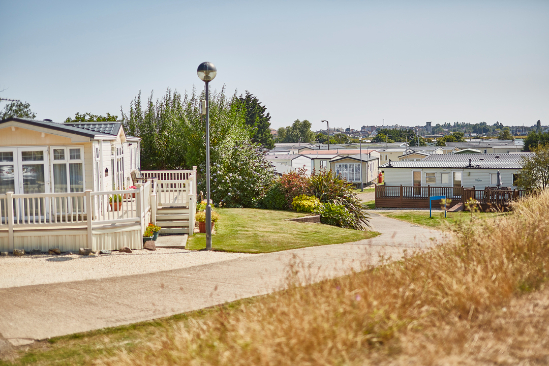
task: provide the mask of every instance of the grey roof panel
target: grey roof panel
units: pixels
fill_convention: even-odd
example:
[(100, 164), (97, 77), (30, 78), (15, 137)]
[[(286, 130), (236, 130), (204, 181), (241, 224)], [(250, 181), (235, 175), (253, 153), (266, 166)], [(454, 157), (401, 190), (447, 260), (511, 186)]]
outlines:
[(117, 136), (122, 125), (122, 122), (81, 122), (79, 123), (69, 123), (64, 125), (66, 125), (91, 131), (101, 134), (106, 134), (113, 135)]
[[(477, 168), (496, 169), (520, 169), (522, 166), (522, 158), (531, 155), (531, 153), (517, 153), (513, 154), (443, 154), (431, 155), (420, 161), (391, 161), (389, 167), (389, 163), (384, 164), (379, 168), (466, 168), (473, 169)], [(471, 161), (471, 166), (469, 166), (469, 158)]]
[(12, 121), (18, 122), (34, 126), (41, 127), (64, 132), (79, 135), (93, 138), (97, 135), (102, 135), (102, 133), (75, 127), (68, 124), (58, 123), (46, 121), (33, 120), (13, 117), (2, 120), (0, 120), (0, 124), (6, 123)]

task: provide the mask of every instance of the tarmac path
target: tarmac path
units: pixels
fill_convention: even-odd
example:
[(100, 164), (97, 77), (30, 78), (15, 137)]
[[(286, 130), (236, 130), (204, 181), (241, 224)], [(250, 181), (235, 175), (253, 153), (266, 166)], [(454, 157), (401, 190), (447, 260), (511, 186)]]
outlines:
[(273, 253), (255, 255), (197, 266), (145, 274), (80, 281), (6, 288), (0, 288), (0, 347), (7, 342), (14, 346), (29, 344), (37, 340), (160, 318), (209, 307), (244, 298), (270, 293), (284, 288), (288, 264), (295, 260), (314, 274), (314, 281), (346, 274), (351, 269), (359, 270), (364, 265), (376, 265), (381, 255), (395, 259), (400, 258), (406, 250), (426, 249), (448, 238), (443, 232), (384, 217), (370, 211), (372, 228), (383, 234), (374, 238), (351, 243), (312, 247)]

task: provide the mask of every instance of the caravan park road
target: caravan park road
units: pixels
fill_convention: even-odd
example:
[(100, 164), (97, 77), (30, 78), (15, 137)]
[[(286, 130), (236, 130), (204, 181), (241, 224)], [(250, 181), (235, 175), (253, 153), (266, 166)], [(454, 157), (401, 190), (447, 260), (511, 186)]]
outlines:
[[(187, 266), (182, 262), (195, 252), (181, 253), (182, 268), (122, 276), (72, 281), (70, 276), (66, 277), (67, 281), (46, 284), (0, 288), (0, 344), (3, 338), (14, 345), (24, 345), (37, 340), (149, 320), (209, 307), (240, 299), (277, 291), (284, 287), (288, 264), (296, 260), (315, 274), (314, 280), (344, 275), (351, 269), (360, 269), (364, 265), (375, 265), (379, 260), (379, 255), (396, 259), (401, 257), (405, 250), (426, 249), (445, 240), (445, 233), (385, 217), (372, 213), (371, 221), (373, 229), (382, 233), (379, 237), (351, 243), (311, 247), (281, 252), (243, 256), (238, 258), (227, 256), (227, 260), (199, 265)], [(102, 272), (98, 261), (97, 273)]]

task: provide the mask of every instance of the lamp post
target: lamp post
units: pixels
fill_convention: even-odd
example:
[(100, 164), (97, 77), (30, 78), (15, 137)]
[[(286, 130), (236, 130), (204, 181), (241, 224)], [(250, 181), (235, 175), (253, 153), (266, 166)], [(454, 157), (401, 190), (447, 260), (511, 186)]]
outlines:
[(362, 151), (361, 149), (362, 137), (359, 138), (360, 154), (360, 164), (361, 168), (360, 171), (361, 177), (360, 175), (361, 187), (361, 192), (363, 192), (363, 186), (362, 169), (362, 164), (363, 166), (362, 157)]
[(328, 151), (330, 148), (330, 138), (329, 123), (327, 120), (323, 120), (320, 122), (326, 122), (327, 124), (328, 140)]
[(204, 62), (199, 65), (197, 71), (198, 77), (205, 82), (205, 92), (206, 106), (205, 110), (206, 118), (206, 132), (205, 136), (206, 140), (206, 183), (207, 205), (205, 210), (206, 214), (206, 250), (212, 250), (211, 220), (210, 186), (210, 152), (209, 129), (209, 89), (208, 91), (209, 82), (213, 80), (216, 76), (217, 70), (213, 63), (209, 62)]

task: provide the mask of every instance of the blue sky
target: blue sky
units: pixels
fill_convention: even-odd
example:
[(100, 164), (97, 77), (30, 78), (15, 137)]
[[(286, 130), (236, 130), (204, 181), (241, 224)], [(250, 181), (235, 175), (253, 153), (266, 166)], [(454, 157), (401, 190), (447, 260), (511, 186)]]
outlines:
[(168, 87), (182, 92), (204, 87), (195, 72), (201, 61), (211, 61), (218, 67), (218, 75), (210, 87), (219, 90), (224, 84), (230, 93), (249, 90), (268, 108), (274, 128), (290, 125), (295, 119), (309, 119), (315, 129), (322, 128), (321, 119), (330, 120), (330, 126), (358, 128), (365, 125), (396, 124), (405, 125), (452, 122), (501, 122), (505, 125), (533, 125), (539, 118), (545, 126), (549, 121), (549, 1), (206, 1), (14, 1), (0, 0), (0, 91), (0, 97), (28, 101), (39, 119), (49, 118), (59, 122), (79, 112), (120, 114), (120, 108), (128, 109), (130, 101), (139, 93), (161, 96)]

